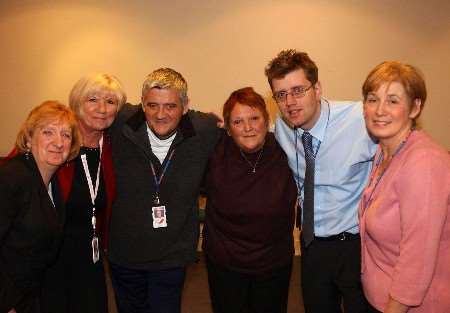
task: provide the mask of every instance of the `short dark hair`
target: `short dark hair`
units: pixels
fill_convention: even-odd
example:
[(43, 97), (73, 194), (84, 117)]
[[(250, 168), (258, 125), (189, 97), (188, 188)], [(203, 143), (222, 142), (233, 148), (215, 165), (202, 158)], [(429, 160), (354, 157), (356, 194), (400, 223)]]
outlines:
[(282, 50), (274, 59), (269, 62), (265, 69), (265, 74), (272, 89), (272, 80), (284, 78), (287, 74), (291, 72), (299, 69), (303, 69), (305, 73), (306, 77), (313, 85), (317, 83), (318, 79), (318, 69), (315, 63), (310, 58), (307, 53), (303, 52), (298, 52), (294, 49)]
[(266, 125), (268, 125), (269, 121), (269, 114), (267, 110), (265, 102), (263, 98), (260, 94), (256, 93), (252, 87), (246, 87), (233, 91), (225, 103), (223, 107), (223, 113), (225, 128), (229, 128), (230, 124), (230, 116), (232, 111), (237, 103), (255, 108), (262, 112)]

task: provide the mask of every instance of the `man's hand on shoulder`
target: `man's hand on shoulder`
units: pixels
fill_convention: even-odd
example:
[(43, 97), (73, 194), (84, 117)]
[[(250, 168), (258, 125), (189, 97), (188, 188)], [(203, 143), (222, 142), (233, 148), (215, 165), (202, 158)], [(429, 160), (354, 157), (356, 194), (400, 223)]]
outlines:
[(224, 122), (222, 114), (215, 111), (212, 111), (208, 113), (211, 114), (215, 117), (217, 118), (217, 127), (222, 128), (224, 128)]

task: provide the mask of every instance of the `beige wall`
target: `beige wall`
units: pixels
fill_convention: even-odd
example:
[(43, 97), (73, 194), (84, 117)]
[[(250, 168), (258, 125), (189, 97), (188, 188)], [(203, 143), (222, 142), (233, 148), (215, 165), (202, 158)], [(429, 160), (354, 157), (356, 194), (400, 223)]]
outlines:
[(138, 103), (141, 84), (146, 74), (160, 66), (171, 66), (184, 74), (190, 84), (190, 96), (195, 108), (208, 111), (219, 110), (229, 93), (236, 88), (251, 85), (259, 92), (268, 97), (269, 89), (263, 74), (264, 65), (281, 49), (295, 48), (309, 52), (318, 65), (325, 96), (331, 99), (359, 99), (361, 84), (369, 70), (385, 59), (395, 59), (414, 64), (423, 70), (428, 83), (429, 97), (422, 119), (423, 126), (438, 142), (450, 149), (450, 108), (448, 101), (450, 74), (450, 2), (446, 0), (425, 2), (417, 0), (405, 1), (380, 0), (328, 1), (271, 0), (249, 1), (241, 0), (217, 1), (211, 0), (147, 1), (110, 1), (99, 4), (94, 1), (4, 1), (0, 1), (0, 95), (2, 102), (0, 109), (0, 155), (5, 154), (12, 146), (17, 129), (31, 108), (47, 98), (65, 101), (72, 84), (83, 74), (94, 71), (103, 71), (117, 75), (124, 84), (131, 102)]

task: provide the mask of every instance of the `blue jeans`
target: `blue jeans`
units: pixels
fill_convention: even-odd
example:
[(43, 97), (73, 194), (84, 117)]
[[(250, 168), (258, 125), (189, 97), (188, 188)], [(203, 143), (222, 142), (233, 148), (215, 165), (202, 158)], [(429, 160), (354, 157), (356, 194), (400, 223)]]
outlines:
[(186, 273), (186, 267), (180, 267), (161, 270), (136, 270), (110, 263), (111, 269), (113, 285), (114, 286), (119, 313), (181, 313), (181, 296)]

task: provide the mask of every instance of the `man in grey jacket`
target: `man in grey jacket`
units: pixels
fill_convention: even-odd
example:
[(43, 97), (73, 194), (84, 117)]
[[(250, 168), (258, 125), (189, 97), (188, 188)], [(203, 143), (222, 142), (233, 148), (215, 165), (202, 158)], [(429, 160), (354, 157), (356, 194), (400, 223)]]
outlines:
[(143, 85), (141, 106), (125, 105), (111, 129), (111, 133), (117, 193), (112, 212), (109, 255), (111, 264), (113, 280), (120, 312), (162, 312), (166, 313), (180, 312), (181, 298), (186, 266), (196, 260), (196, 248), (198, 237), (198, 208), (197, 203), (200, 186), (210, 153), (214, 148), (220, 133), (216, 126), (217, 120), (214, 116), (189, 110), (189, 100), (187, 96), (187, 83), (180, 73), (168, 68), (162, 68), (153, 72), (148, 76)]

